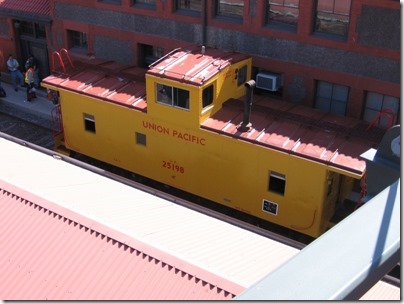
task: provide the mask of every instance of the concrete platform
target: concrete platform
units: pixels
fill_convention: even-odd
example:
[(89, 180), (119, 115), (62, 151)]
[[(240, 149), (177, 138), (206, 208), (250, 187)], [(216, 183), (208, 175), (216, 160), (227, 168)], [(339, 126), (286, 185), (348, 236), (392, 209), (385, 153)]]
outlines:
[(10, 83), (2, 81), (1, 85), (5, 90), (8, 96), (4, 97), (0, 97), (0, 112), (13, 116), (46, 128), (51, 129), (51, 114), (52, 110), (55, 106), (52, 102), (47, 99), (46, 89), (41, 88), (37, 90), (37, 98), (29, 102), (24, 102), (26, 99), (26, 87), (18, 87), (18, 91), (16, 92)]

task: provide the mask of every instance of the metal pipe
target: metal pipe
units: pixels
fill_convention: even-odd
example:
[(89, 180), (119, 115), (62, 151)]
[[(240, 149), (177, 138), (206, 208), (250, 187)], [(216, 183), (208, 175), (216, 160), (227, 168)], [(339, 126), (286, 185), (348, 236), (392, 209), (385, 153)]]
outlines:
[(253, 91), (255, 87), (255, 80), (251, 80), (247, 82), (243, 85), (247, 88), (246, 96), (246, 100), (244, 106), (244, 112), (243, 121), (241, 125), (238, 128), (239, 131), (244, 132), (249, 130), (251, 126), (250, 120), (252, 103), (253, 95)]

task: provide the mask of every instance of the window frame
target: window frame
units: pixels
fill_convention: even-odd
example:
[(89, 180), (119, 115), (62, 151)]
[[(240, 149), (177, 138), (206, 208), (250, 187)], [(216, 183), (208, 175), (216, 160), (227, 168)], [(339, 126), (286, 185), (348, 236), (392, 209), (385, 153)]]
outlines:
[[(73, 30), (68, 29), (67, 32), (68, 32), (68, 36), (70, 48), (83, 50), (87, 50), (88, 48), (88, 38), (87, 33)], [(75, 42), (78, 41), (78, 43)], [(75, 36), (78, 35), (77, 37)]]
[(242, 66), (236, 70), (237, 84), (238, 88), (239, 87), (243, 85), (247, 82), (247, 78), (248, 66), (246, 65), (244, 65)]
[[(325, 37), (343, 39), (347, 39), (349, 31), (350, 20), (351, 16), (352, 4), (352, 0), (343, 0), (345, 1), (349, 1), (349, 10), (347, 14), (340, 13), (336, 12), (336, 3), (342, 3), (341, 0), (316, 0), (315, 5), (315, 10), (314, 19), (313, 26), (314, 24), (313, 33), (316, 35), (321, 35)], [(326, 27), (331, 28), (330, 23), (324, 21), (324, 26), (320, 25), (322, 24), (321, 20), (320, 15), (328, 16), (329, 19), (333, 19), (330, 17), (333, 17), (339, 21), (341, 19), (347, 19), (346, 24), (342, 23), (343, 27), (343, 32), (342, 34), (337, 31), (325, 30)], [(328, 11), (324, 9), (319, 9), (320, 3), (322, 4), (322, 1), (332, 2), (332, 10)], [(334, 21), (332, 25), (336, 25)], [(340, 18), (339, 20), (338, 15)]]
[[(190, 110), (190, 91), (186, 90), (173, 86), (156, 82), (155, 88), (156, 90), (156, 102), (160, 104), (167, 105), (176, 108), (184, 110)], [(188, 96), (179, 96), (184, 93)], [(179, 105), (185, 102), (184, 106)]]
[(202, 92), (202, 109), (205, 109), (213, 104), (215, 95), (215, 87), (213, 83), (212, 84), (204, 88)]
[(85, 113), (83, 113), (84, 129), (87, 132), (91, 133), (96, 134), (96, 129), (95, 116), (91, 114)]
[[(225, 5), (229, 5), (226, 3), (222, 3), (222, 1), (225, 2), (229, 2), (224, 0), (216, 0), (215, 3), (215, 14), (217, 18), (228, 21), (240, 23), (243, 23), (244, 18), (244, 14), (245, 2), (240, 0), (240, 4), (242, 4), (241, 13), (239, 14), (226, 12)], [(228, 6), (231, 7), (231, 5)]]
[[(400, 111), (400, 98), (389, 95), (371, 91), (366, 91), (364, 103), (363, 108), (362, 120), (363, 120), (371, 124), (379, 114), (384, 110), (389, 109), (393, 110), (394, 114), (394, 121), (392, 121), (393, 126), (399, 121)], [(386, 129), (389, 125), (387, 117), (391, 117), (389, 110), (385, 115), (381, 115), (379, 119), (374, 123), (375, 126)], [(371, 94), (375, 97), (379, 97), (379, 101), (374, 98), (370, 99)], [(392, 103), (396, 103), (394, 107), (390, 107)]]
[[(334, 83), (333, 83), (327, 81), (317, 80), (316, 86), (315, 97), (314, 108), (321, 110), (328, 113), (331, 113), (342, 116), (346, 116), (348, 100), (349, 100), (350, 87)], [(343, 89), (341, 88), (347, 89), (346, 96), (346, 100), (336, 99), (335, 97), (337, 89)], [(330, 95), (326, 96), (320, 95), (321, 85), (330, 85), (331, 87)], [(341, 111), (337, 111), (341, 103), (343, 106), (343, 114)], [(327, 103), (328, 105), (327, 109), (323, 106)]]
[[(297, 2), (297, 6), (293, 6), (288, 3), (284, 2), (288, 0), (267, 0), (266, 3), (265, 19), (265, 23), (268, 28), (279, 30), (285, 30), (290, 31), (297, 32), (298, 23), (299, 19), (300, 11), (300, 0), (296, 0)], [(288, 8), (292, 9), (297, 11), (297, 16), (293, 19), (296, 22), (290, 22), (284, 21), (286, 13), (281, 15), (283, 17), (273, 18), (271, 16), (271, 7), (278, 7), (280, 12), (284, 11), (286, 12)]]
[(119, 6), (122, 5), (122, 0), (98, 0), (98, 2), (105, 4), (115, 5)]
[(140, 67), (144, 67), (146, 68), (159, 59), (164, 56), (164, 49), (161, 47), (156, 46), (152, 45), (144, 44), (139, 43), (138, 45), (139, 59), (138, 57)]
[(202, 0), (175, 0), (174, 3), (175, 7), (175, 11), (178, 12), (187, 14), (191, 14), (197, 16), (201, 15), (202, 9)]
[(143, 133), (137, 132), (135, 132), (135, 138), (136, 144), (142, 146), (146, 147), (147, 145), (147, 135)]
[(136, 8), (148, 9), (152, 10), (156, 10), (157, 4), (157, 0), (132, 0), (132, 2), (131, 6), (135, 7)]
[(32, 37), (36, 39), (46, 39), (46, 31), (45, 24), (28, 21), (17, 21), (19, 22), (14, 24), (18, 24), (18, 28), (20, 33), (20, 35), (30, 37)]
[(273, 170), (269, 171), (268, 186), (268, 192), (277, 194), (283, 196), (285, 195), (286, 187), (286, 175), (278, 172), (276, 171), (271, 171)]

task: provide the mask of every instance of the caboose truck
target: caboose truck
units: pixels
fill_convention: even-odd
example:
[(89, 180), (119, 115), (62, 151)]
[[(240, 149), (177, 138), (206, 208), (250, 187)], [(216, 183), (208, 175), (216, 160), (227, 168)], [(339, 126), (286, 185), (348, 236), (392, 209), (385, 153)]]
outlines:
[[(55, 140), (57, 150), (74, 151), (213, 201), (267, 221), (316, 238), (332, 225), (330, 221), (338, 204), (350, 197), (353, 188), (364, 175), (366, 162), (360, 159), (360, 155), (376, 144), (364, 136), (364, 123), (351, 118), (335, 116), (306, 107), (273, 99), (264, 94), (254, 96), (254, 101), (245, 100), (246, 90), (254, 90), (254, 83), (250, 81), (252, 73), (252, 59), (247, 55), (208, 48), (175, 49), (151, 65), (148, 70), (120, 65), (112, 62), (97, 60), (78, 62), (60, 70), (43, 80), (43, 86), (59, 95), (59, 121), (64, 122)], [(247, 113), (243, 110), (246, 102), (252, 104)]]

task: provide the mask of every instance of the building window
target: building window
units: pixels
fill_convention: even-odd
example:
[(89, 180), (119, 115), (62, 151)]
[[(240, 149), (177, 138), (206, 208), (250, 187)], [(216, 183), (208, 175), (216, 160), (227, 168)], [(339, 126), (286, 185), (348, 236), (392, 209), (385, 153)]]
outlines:
[(202, 107), (204, 108), (212, 104), (214, 99), (214, 86), (213, 84), (208, 87), (207, 87), (203, 90), (202, 103)]
[(157, 90), (157, 102), (160, 103), (184, 109), (189, 109), (189, 91), (174, 87), (166, 85), (161, 84), (157, 84), (156, 86)]
[(192, 11), (201, 12), (201, 0), (176, 0), (176, 9), (179, 10), (183, 10)]
[(323, 81), (318, 81), (317, 84), (316, 97), (315, 104), (315, 108), (322, 110), (326, 112), (330, 112), (339, 115), (345, 116), (346, 112), (346, 107), (348, 99), (349, 91), (349, 87), (330, 83)]
[(235, 19), (242, 20), (244, 12), (244, 1), (242, 0), (231, 0), (233, 1), (225, 0), (218, 0), (217, 3), (217, 13), (216, 11), (217, 16), (226, 17), (231, 17), (229, 18)]
[(38, 38), (46, 38), (46, 31), (45, 26), (44, 24), (40, 24), (36, 23), (35, 26), (35, 37)]
[(164, 51), (162, 48), (150, 45), (143, 44), (139, 44), (139, 66), (147, 68), (149, 65), (153, 63), (164, 55)]
[(363, 116), (363, 120), (385, 129), (397, 123), (399, 116), (399, 108), (400, 100), (398, 97), (394, 97), (373, 92), (367, 92), (366, 95), (365, 106)]
[(297, 27), (298, 20), (299, 14), (299, 0), (267, 0), (267, 18), (266, 22), (270, 28), (288, 29), (296, 31)]
[(95, 120), (94, 116), (86, 113), (84, 113), (84, 124), (85, 130), (94, 133), (96, 133)]
[(286, 183), (286, 179), (285, 175), (272, 171), (270, 171), (269, 180), (269, 184), (268, 188), (269, 192), (273, 192), (284, 196)]
[(242, 85), (246, 82), (247, 78), (247, 65), (246, 65), (236, 70), (237, 84), (238, 86)]
[(68, 30), (68, 34), (70, 42), (72, 49), (73, 47), (76, 48), (87, 49), (87, 34), (85, 33), (76, 31)]
[(27, 36), (35, 38), (46, 38), (46, 34), (45, 25), (43, 24), (36, 23), (24, 21), (15, 21), (14, 25), (19, 31), (21, 35)]
[(27, 22), (23, 21), (21, 22), (17, 22), (18, 26), (20, 29), (20, 33), (23, 35), (30, 36), (34, 37), (35, 36), (34, 29), (34, 24), (31, 22)]
[(100, 2), (108, 4), (121, 5), (121, 0), (98, 0), (98, 2)]
[(145, 134), (136, 132), (135, 137), (136, 135), (136, 144), (146, 146), (146, 136)]
[(348, 33), (348, 29), (350, 17), (351, 0), (317, 0), (316, 14), (315, 25), (315, 32), (330, 34), (336, 36), (343, 37), (347, 37)]
[(136, 6), (142, 8), (155, 9), (156, 7), (156, 0), (133, 0), (133, 6)]

